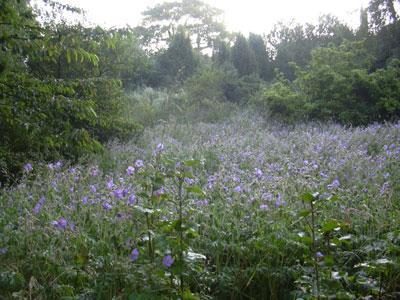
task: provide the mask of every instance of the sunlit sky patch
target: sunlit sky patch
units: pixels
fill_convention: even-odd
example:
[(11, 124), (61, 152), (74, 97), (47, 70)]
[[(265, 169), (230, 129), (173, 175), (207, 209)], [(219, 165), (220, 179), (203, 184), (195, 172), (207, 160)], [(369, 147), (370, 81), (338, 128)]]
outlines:
[[(247, 34), (249, 32), (260, 33), (265, 33), (270, 31), (275, 23), (282, 21), (287, 22), (293, 19), (301, 23), (316, 23), (319, 15), (331, 13), (340, 19), (355, 28), (359, 23), (359, 11), (361, 7), (367, 7), (369, 0), (272, 0), (248, 0), (244, 1), (224, 0), (205, 0), (205, 2), (224, 10), (224, 21), (229, 31), (240, 32)], [(62, 3), (69, 4), (83, 8), (86, 12), (86, 17), (90, 22), (107, 27), (121, 27), (127, 25), (134, 27), (140, 23), (141, 19), (141, 12), (147, 8), (163, 1), (157, 0), (136, 1), (134, 0), (114, 0), (110, 1), (100, 0), (61, 0)]]

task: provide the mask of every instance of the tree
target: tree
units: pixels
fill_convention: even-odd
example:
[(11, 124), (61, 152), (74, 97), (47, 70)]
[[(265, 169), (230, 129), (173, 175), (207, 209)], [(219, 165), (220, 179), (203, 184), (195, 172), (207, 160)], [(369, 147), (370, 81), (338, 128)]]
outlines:
[(160, 70), (164, 77), (165, 82), (168, 83), (181, 82), (194, 73), (197, 66), (198, 62), (194, 54), (190, 39), (183, 30), (179, 30), (171, 39), (168, 46), (168, 49), (161, 54), (158, 59)]
[(338, 122), (345, 123), (350, 123), (354, 125), (366, 124), (374, 120), (379, 120), (376, 103), (379, 100), (373, 96), (376, 87), (368, 73), (369, 61), (369, 55), (362, 42), (344, 43), (338, 47), (335, 46), (313, 49), (310, 63), (306, 70), (301, 71), (297, 70), (298, 77), (294, 82), (307, 100), (307, 108), (310, 118), (326, 120), (332, 119)]
[(177, 33), (179, 26), (184, 26), (187, 33), (192, 43), (199, 51), (207, 48), (211, 48), (213, 43), (217, 38), (222, 36), (225, 32), (223, 24), (218, 19), (222, 13), (222, 11), (199, 0), (180, 0), (172, 2), (165, 2), (147, 10), (142, 13), (144, 17), (143, 24), (136, 29), (141, 33), (145, 43), (152, 47), (161, 45), (169, 40)]
[(273, 72), (272, 67), (265, 44), (263, 38), (259, 35), (251, 33), (250, 33), (248, 41), (250, 47), (253, 51), (254, 52), (257, 65), (258, 73), (260, 77), (261, 78), (265, 80), (271, 80), (273, 76)]
[(395, 9), (395, 3), (400, 4), (400, 1), (388, 0), (371, 0), (368, 9), (370, 16), (373, 32), (374, 33), (368, 40), (369, 44), (369, 48), (376, 58), (375, 68), (383, 68), (394, 58), (400, 58), (400, 22), (398, 18), (398, 15)]
[[(86, 153), (103, 150), (101, 143), (111, 138), (125, 138), (138, 132), (138, 126), (132, 120), (126, 121), (121, 118), (121, 103), (122, 91), (120, 79), (103, 76), (99, 77), (99, 57), (96, 53), (99, 44), (107, 44), (109, 34), (96, 29), (88, 29), (78, 25), (68, 25), (62, 22), (53, 22), (51, 15), (48, 22), (37, 22), (35, 13), (26, 1), (20, 0), (1, 1), (0, 38), (1, 67), (0, 74), (0, 131), (2, 135), (2, 142), (0, 146), (0, 182), (14, 181), (22, 171), (22, 165), (29, 160), (54, 160), (62, 157), (73, 160)], [(76, 11), (52, 1), (47, 0), (43, 2), (55, 8)]]
[(253, 50), (250, 46), (246, 38), (243, 35), (239, 34), (236, 36), (236, 40), (232, 48), (232, 56), (231, 56), (233, 64), (238, 71), (240, 76), (249, 75), (253, 73), (257, 73), (257, 65), (256, 56)]
[(357, 31), (356, 35), (358, 39), (360, 39), (367, 38), (369, 35), (369, 30), (368, 13), (368, 9), (365, 9), (361, 8), (360, 11), (360, 25)]
[(212, 59), (213, 59), (213, 62), (220, 66), (230, 62), (231, 58), (231, 50), (229, 44), (225, 41), (218, 39), (214, 44)]
[[(371, 15), (372, 23), (377, 31), (387, 24), (392, 24), (398, 22), (398, 15), (395, 8), (395, 0), (370, 0), (368, 9)], [(399, 2), (400, 4), (400, 1), (396, 1)]]
[(311, 51), (316, 48), (321, 47), (325, 47), (331, 44), (338, 46), (345, 40), (353, 40), (354, 36), (350, 28), (339, 21), (336, 17), (330, 15), (320, 16), (318, 24), (315, 25), (311, 24), (302, 25), (294, 23), (288, 25), (281, 23), (276, 24), (272, 31), (266, 36), (268, 49), (274, 59), (274, 67), (284, 74), (289, 80), (294, 80), (295, 76), (294, 71), (290, 66), (290, 62), (294, 62), (297, 66), (305, 67), (309, 62), (311, 58)]

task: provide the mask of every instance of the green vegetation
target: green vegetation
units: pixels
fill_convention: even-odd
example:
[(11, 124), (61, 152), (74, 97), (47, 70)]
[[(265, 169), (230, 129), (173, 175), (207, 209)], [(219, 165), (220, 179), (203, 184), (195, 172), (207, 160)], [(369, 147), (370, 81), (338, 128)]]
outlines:
[(399, 204), (400, 185), (400, 24), (394, 0), (371, 0), (368, 8), (360, 10), (361, 26), (354, 30), (333, 16), (322, 16), (317, 24), (278, 24), (266, 35), (229, 33), (220, 21), (221, 11), (197, 0), (184, 0), (162, 3), (146, 10), (142, 24), (134, 28), (106, 29), (68, 22), (70, 16), (81, 18), (80, 9), (51, 0), (45, 0), (35, 9), (25, 0), (0, 1), (0, 219), (0, 298), (17, 299), (396, 299), (400, 293), (400, 225)]

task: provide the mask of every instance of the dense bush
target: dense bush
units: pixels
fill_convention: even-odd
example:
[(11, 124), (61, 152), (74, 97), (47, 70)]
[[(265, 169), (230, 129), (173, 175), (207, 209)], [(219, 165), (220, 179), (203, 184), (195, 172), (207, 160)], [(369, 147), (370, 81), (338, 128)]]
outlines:
[(305, 69), (300, 69), (297, 65), (292, 65), (296, 72), (296, 78), (293, 82), (283, 79), (281, 74), (278, 81), (264, 88), (262, 92), (253, 97), (252, 103), (264, 110), (268, 109), (272, 116), (282, 121), (317, 120), (327, 121), (332, 120), (343, 124), (364, 125), (375, 121), (394, 120), (399, 118), (400, 93), (399, 95), (399, 62), (396, 58), (386, 69), (379, 69), (373, 72), (368, 72), (369, 58), (368, 53), (358, 44), (344, 44), (339, 47), (318, 48), (312, 51), (312, 56), (309, 66)]
[(262, 88), (255, 96), (251, 98), (251, 103), (266, 116), (270, 116), (284, 123), (292, 123), (306, 119), (304, 96), (293, 89), (295, 88), (287, 80), (280, 80), (280, 81), (273, 83)]

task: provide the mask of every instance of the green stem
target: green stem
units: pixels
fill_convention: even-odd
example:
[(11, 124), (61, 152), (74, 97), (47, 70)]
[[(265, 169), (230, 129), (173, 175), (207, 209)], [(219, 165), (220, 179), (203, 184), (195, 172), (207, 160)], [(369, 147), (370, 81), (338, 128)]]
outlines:
[(314, 271), (316, 280), (317, 296), (317, 299), (320, 299), (320, 290), (319, 273), (319, 269), (316, 254), (316, 247), (315, 228), (315, 213), (314, 206), (313, 202), (310, 203), (311, 207), (311, 223), (312, 243), (312, 247), (314, 267)]
[(147, 226), (148, 238), (148, 248), (149, 256), (151, 260), (152, 264), (154, 261), (154, 253), (152, 245), (152, 240), (150, 230), (151, 232), (151, 226), (148, 213), (145, 213)]
[(181, 265), (180, 272), (180, 290), (182, 298), (183, 296), (183, 288), (184, 284), (183, 279), (183, 263), (184, 265), (183, 258), (183, 232), (182, 228), (183, 218), (183, 195), (182, 191), (183, 181), (182, 179), (179, 179), (179, 189), (178, 193), (179, 201), (179, 238), (180, 250), (179, 257)]

